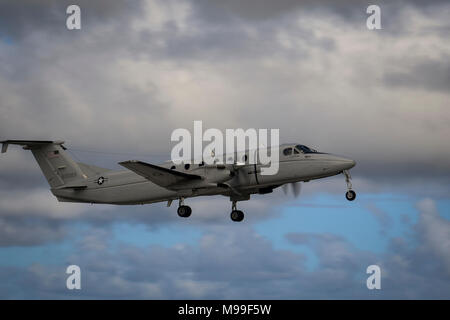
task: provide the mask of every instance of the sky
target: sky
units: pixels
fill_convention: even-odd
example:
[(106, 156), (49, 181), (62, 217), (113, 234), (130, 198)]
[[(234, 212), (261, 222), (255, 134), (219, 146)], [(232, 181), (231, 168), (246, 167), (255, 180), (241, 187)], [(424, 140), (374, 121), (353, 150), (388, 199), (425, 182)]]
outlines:
[[(444, 0), (342, 1), (279, 0), (181, 1), (50, 0), (30, 1), (0, 0), (0, 139), (62, 139), (75, 160), (119, 170), (118, 162), (135, 159), (157, 164), (170, 158), (171, 132), (177, 128), (193, 129), (193, 120), (202, 120), (204, 128), (279, 128), (281, 142), (299, 142), (321, 151), (342, 155), (358, 162), (351, 172), (357, 197), (352, 203), (345, 199), (346, 184), (343, 175), (304, 183), (299, 199), (276, 189), (272, 194), (252, 196), (251, 200), (237, 203), (246, 218), (239, 224), (230, 220), (231, 202), (222, 196), (187, 199), (194, 212), (189, 219), (178, 218), (175, 207), (167, 208), (165, 203), (140, 206), (122, 206), (57, 203), (30, 152), (12, 146), (0, 158), (0, 299), (446, 299), (450, 299), (450, 109), (450, 19), (450, 4)], [(75, 3), (81, 7), (81, 30), (66, 30), (66, 7)], [(81, 290), (66, 289), (66, 267), (75, 264), (81, 267)], [(367, 8), (371, 3), (381, 6), (381, 30), (366, 29)], [(367, 266), (376, 264), (381, 268), (381, 290), (367, 290)]]

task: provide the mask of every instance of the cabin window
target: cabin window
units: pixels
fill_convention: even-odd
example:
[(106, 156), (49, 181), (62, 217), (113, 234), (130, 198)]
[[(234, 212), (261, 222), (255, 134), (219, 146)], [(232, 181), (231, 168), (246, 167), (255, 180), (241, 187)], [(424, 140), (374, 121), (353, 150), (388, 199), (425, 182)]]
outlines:
[(304, 145), (297, 145), (296, 148), (297, 148), (302, 151), (302, 152), (306, 154), (309, 153), (317, 153), (317, 151)]
[(300, 150), (299, 152), (295, 147), (294, 149), (294, 154), (300, 154)]
[(185, 170), (188, 170), (190, 168), (190, 164), (185, 164), (184, 166)]
[(286, 156), (292, 155), (292, 148), (287, 148), (283, 150), (283, 154)]
[(174, 166), (170, 166), (172, 167), (169, 169), (173, 170), (177, 167)]

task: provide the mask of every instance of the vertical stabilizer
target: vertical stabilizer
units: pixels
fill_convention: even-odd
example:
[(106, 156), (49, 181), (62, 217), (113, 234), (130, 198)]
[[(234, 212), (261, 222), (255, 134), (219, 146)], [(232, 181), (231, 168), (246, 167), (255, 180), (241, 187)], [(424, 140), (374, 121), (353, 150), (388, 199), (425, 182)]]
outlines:
[(1, 141), (2, 145), (2, 153), (6, 152), (9, 144), (14, 144), (23, 146), (23, 148), (32, 152), (51, 188), (57, 188), (66, 185), (70, 185), (77, 182), (84, 182), (87, 177), (82, 171), (79, 165), (71, 158), (62, 145), (64, 141), (44, 141), (22, 140), (7, 140)]

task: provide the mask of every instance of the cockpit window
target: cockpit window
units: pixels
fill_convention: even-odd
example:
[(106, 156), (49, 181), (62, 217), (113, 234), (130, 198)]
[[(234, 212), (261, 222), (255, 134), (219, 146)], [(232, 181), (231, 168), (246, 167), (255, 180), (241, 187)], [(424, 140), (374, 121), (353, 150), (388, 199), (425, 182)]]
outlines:
[(317, 151), (308, 147), (304, 145), (298, 145), (295, 147), (301, 151), (306, 154), (309, 153), (317, 153)]
[(286, 148), (283, 150), (283, 154), (286, 156), (292, 155), (292, 148), (288, 147), (290, 148)]

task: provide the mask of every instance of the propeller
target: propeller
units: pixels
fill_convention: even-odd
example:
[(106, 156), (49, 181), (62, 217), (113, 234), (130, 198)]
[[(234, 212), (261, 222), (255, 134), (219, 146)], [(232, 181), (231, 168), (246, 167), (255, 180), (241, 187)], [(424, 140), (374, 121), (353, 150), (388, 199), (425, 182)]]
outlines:
[(292, 193), (296, 199), (300, 194), (301, 190), (301, 186), (300, 182), (294, 182), (296, 183), (292, 183), (284, 184), (282, 187), (284, 194), (287, 194), (289, 187), (292, 191)]

